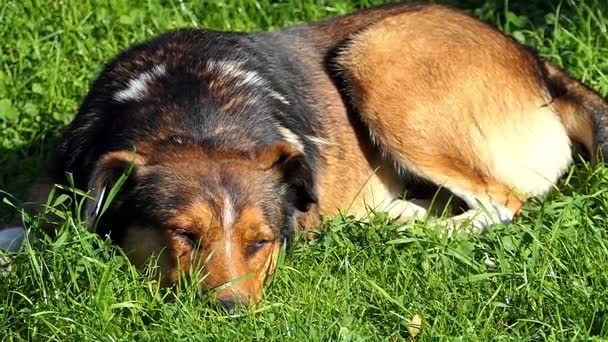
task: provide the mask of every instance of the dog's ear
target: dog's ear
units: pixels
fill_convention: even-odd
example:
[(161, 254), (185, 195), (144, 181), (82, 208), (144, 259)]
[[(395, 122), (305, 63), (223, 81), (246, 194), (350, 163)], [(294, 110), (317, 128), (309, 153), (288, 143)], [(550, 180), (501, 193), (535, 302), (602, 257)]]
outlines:
[(107, 153), (99, 159), (89, 179), (88, 188), (93, 199), (86, 202), (85, 209), (85, 214), (88, 221), (90, 229), (95, 229), (96, 224), (105, 202), (113, 199), (111, 195), (115, 195), (116, 192), (112, 192), (113, 187), (121, 187), (128, 177), (144, 165), (146, 161), (145, 157), (132, 151), (121, 150)]
[(312, 205), (318, 202), (314, 178), (314, 171), (305, 156), (300, 146), (285, 142), (276, 142), (271, 144), (258, 147), (256, 150), (255, 157), (260, 168), (265, 170), (274, 168), (280, 171), (285, 181), (293, 190), (295, 194), (295, 206), (299, 211), (306, 212), (310, 209)]

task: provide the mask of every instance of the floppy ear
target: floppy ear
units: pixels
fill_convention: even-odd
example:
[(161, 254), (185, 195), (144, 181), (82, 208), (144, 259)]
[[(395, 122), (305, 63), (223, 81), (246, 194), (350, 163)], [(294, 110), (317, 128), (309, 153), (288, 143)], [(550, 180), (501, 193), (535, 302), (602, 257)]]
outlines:
[(312, 205), (318, 202), (318, 198), (315, 185), (314, 171), (301, 150), (293, 144), (285, 142), (276, 142), (269, 145), (258, 147), (256, 151), (256, 160), (261, 169), (266, 169), (276, 168), (281, 172), (286, 182), (295, 192), (295, 206), (299, 211), (306, 212), (310, 209)]
[(105, 201), (111, 200), (115, 193), (111, 190), (116, 186), (122, 186), (127, 177), (137, 169), (145, 164), (145, 158), (142, 156), (131, 151), (122, 150), (108, 153), (101, 157), (95, 167), (90, 177), (88, 185), (88, 189), (93, 198), (92, 200), (88, 200), (85, 206), (85, 214), (88, 221), (90, 229), (95, 229)]

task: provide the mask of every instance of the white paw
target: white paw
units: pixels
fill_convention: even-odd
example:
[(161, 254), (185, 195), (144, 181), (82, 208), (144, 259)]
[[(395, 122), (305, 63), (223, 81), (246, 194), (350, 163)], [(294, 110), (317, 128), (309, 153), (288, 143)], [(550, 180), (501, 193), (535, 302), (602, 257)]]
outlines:
[(463, 230), (463, 228), (468, 228), (467, 230), (474, 233), (481, 233), (494, 224), (507, 223), (511, 222), (513, 217), (510, 213), (499, 210), (492, 211), (490, 212), (482, 208), (468, 210), (465, 213), (449, 218), (447, 224), (446, 228), (449, 236), (452, 236), (456, 231)]

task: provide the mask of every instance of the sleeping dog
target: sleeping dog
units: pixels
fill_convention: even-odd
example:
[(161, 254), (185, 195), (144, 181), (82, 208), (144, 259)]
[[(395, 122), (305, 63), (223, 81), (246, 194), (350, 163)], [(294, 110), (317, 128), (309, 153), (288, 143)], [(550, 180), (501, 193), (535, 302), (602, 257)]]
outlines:
[[(362, 10), (352, 14), (278, 30), (250, 34), (189, 29), (171, 32), (126, 50), (110, 62), (93, 85), (51, 159), (46, 175), (35, 185), (34, 202), (46, 197), (48, 185), (65, 182), (67, 173), (72, 174), (77, 187), (90, 190), (92, 199), (84, 210), (99, 233), (106, 235), (125, 250), (134, 264), (141, 266), (154, 254), (164, 283), (176, 283), (178, 270), (200, 265), (205, 269), (203, 291), (234, 281), (232, 286), (217, 291), (218, 300), (230, 309), (238, 302), (251, 304), (259, 300), (266, 277), (273, 272), (280, 247), (299, 231), (319, 228), (321, 216), (346, 211), (362, 219), (371, 208), (405, 221), (426, 216), (428, 208), (405, 197), (413, 180), (422, 180), (448, 190), (466, 203), (468, 209), (446, 221), (451, 230), (464, 223), (478, 231), (495, 222), (508, 222), (516, 215), (527, 198), (547, 193), (572, 163), (571, 143), (581, 143), (592, 157), (605, 156), (607, 102), (557, 66), (538, 57), (533, 51), (487, 25), (455, 9), (438, 5), (399, 4)], [(130, 176), (102, 216), (99, 211), (109, 190), (126, 170)]]

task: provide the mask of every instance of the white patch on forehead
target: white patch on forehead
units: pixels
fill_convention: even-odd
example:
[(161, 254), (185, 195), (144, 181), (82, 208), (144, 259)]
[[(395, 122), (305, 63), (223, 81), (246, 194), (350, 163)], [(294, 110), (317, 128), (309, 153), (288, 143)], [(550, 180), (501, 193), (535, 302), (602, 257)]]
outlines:
[(222, 213), (222, 225), (225, 230), (230, 229), (234, 223), (236, 214), (234, 209), (234, 205), (232, 199), (227, 193), (224, 194)]
[(154, 67), (150, 70), (143, 73), (134, 79), (130, 80), (126, 88), (118, 92), (114, 95), (114, 99), (117, 101), (123, 102), (131, 100), (138, 100), (145, 96), (149, 83), (153, 81), (157, 78), (163, 76), (166, 72), (166, 66), (161, 64)]
[(235, 221), (236, 215), (233, 200), (227, 192), (224, 192), (223, 197), (222, 220), (222, 226), (224, 230), (225, 243), (224, 244), (227, 266), (228, 272), (229, 272), (230, 280), (236, 279), (236, 274), (232, 260), (233, 260), (232, 249), (232, 242), (231, 229)]
[(243, 61), (231, 61), (227, 60), (215, 61), (207, 61), (207, 68), (209, 71), (213, 70), (237, 80), (240, 86), (251, 86), (258, 87), (256, 90), (264, 91), (271, 97), (281, 102), (286, 105), (290, 105), (290, 103), (285, 96), (272, 88), (268, 81), (263, 78), (257, 71), (251, 70), (245, 70)]
[(283, 126), (279, 126), (278, 129), (279, 132), (282, 136), (284, 140), (296, 146), (297, 150), (301, 152), (303, 152), (304, 151), (304, 147), (301, 142), (297, 135), (292, 131), (289, 129)]

